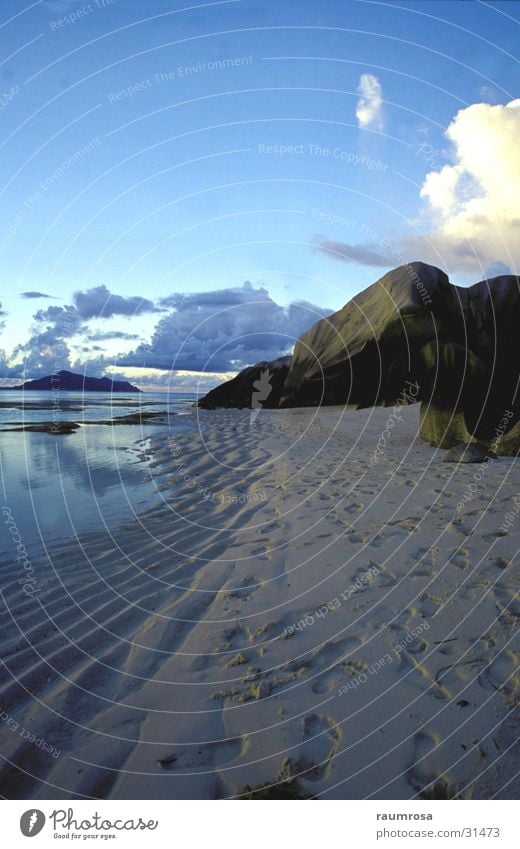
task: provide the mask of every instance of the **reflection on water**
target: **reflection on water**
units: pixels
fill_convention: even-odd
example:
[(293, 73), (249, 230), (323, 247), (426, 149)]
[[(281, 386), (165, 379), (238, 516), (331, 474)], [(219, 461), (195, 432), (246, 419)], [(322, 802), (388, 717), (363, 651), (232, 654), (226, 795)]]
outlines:
[(0, 426), (11, 427), (17, 423), (29, 423), (53, 420), (54, 414), (57, 421), (74, 421), (78, 422), (104, 420), (134, 413), (139, 410), (153, 411), (165, 411), (178, 414), (189, 409), (196, 396), (192, 393), (145, 393), (127, 394), (121, 393), (69, 392), (61, 391), (56, 397), (55, 404), (53, 393), (45, 392), (0, 391)]
[[(73, 434), (62, 436), (31, 432), (0, 432), (0, 453), (2, 480), (1, 499), (12, 511), (26, 546), (73, 536), (82, 531), (115, 526), (128, 521), (160, 500), (146, 462), (145, 443), (152, 434), (165, 431), (165, 427), (149, 425), (86, 425)], [(135, 411), (140, 401), (155, 401), (148, 394), (125, 406), (112, 405), (104, 397), (101, 404), (88, 403), (88, 420), (101, 419)], [(187, 395), (173, 403), (157, 400), (157, 409), (167, 409), (171, 412), (188, 411), (193, 398)], [(32, 421), (48, 420), (44, 410), (24, 409), (20, 418), (30, 415)], [(175, 429), (189, 426), (190, 416), (174, 415), (170, 421)], [(0, 557), (13, 552), (5, 533), (0, 533)], [(79, 421), (77, 413), (69, 415)], [(31, 393), (39, 396), (45, 393)]]

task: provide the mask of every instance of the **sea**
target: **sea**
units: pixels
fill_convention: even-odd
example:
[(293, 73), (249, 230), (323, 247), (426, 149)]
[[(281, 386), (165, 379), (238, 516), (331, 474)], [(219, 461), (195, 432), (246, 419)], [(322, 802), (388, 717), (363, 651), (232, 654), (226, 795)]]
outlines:
[[(197, 397), (194, 393), (167, 392), (128, 393), (60, 392), (59, 405), (54, 409), (52, 392), (1, 391), (0, 396), (0, 503), (14, 518), (25, 545), (47, 546), (50, 542), (71, 537), (84, 531), (117, 527), (160, 502), (150, 467), (150, 439), (154, 434), (190, 430), (193, 420), (193, 404)], [(74, 433), (64, 434), (11, 430), (26, 424), (54, 421), (77, 421), (81, 426)], [(110, 425), (97, 423), (141, 411), (168, 413), (167, 424), (142, 423)], [(0, 533), (0, 557), (13, 545), (5, 533)]]

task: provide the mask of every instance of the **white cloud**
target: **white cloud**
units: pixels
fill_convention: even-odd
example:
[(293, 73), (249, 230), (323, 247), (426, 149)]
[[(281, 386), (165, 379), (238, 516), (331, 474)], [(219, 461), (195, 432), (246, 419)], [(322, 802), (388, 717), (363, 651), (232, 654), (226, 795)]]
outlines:
[(358, 89), (360, 96), (356, 109), (356, 117), (361, 128), (367, 128), (382, 129), (382, 87), (377, 77), (371, 74), (363, 74), (360, 78)]
[(520, 98), (505, 105), (475, 104), (459, 111), (450, 124), (445, 134), (452, 144), (454, 162), (426, 175), (420, 194), (427, 202), (426, 216), (430, 231), (428, 241), (449, 261), (456, 261), (465, 268), (476, 264), (484, 267), (499, 257), (520, 267), (520, 157), (518, 151), (518, 140), (520, 136)]

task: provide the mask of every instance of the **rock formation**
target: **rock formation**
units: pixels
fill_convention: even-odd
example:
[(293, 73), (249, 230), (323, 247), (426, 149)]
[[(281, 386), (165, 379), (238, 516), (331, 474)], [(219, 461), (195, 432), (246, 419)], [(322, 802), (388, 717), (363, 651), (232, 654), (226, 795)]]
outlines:
[[(482, 281), (468, 288), (453, 285), (441, 270), (418, 261), (395, 269), (356, 296), (337, 312), (316, 322), (297, 342), (289, 366), (277, 372), (276, 389), (269, 399), (269, 406), (276, 406), (278, 397), (281, 407), (351, 404), (361, 407), (393, 404), (406, 394), (407, 381), (418, 384), (421, 404), (420, 436), (432, 445), (448, 448), (458, 444), (474, 442), (492, 443), (496, 454), (517, 454), (520, 441), (520, 401), (517, 394), (520, 366), (520, 277), (508, 275)], [(261, 363), (240, 373), (235, 379), (214, 390), (199, 404), (206, 407), (211, 395), (212, 406), (251, 406), (251, 383), (269, 364)]]
[(282, 390), (289, 368), (291, 357), (287, 356), (271, 361), (263, 361), (243, 370), (234, 378), (218, 386), (198, 401), (198, 406), (204, 409), (212, 409), (220, 407), (251, 408), (257, 405), (263, 408), (278, 408)]

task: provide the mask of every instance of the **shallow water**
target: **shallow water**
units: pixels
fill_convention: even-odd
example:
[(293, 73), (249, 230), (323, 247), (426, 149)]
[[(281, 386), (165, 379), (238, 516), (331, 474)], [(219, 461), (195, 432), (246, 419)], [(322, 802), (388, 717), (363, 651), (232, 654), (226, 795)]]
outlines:
[[(31, 432), (0, 432), (0, 501), (11, 510), (25, 545), (40, 548), (52, 541), (71, 537), (82, 531), (117, 527), (160, 501), (147, 461), (148, 438), (159, 432), (185, 430), (191, 423), (190, 407), (195, 396), (187, 393), (177, 396), (159, 393), (109, 398), (101, 393), (63, 393), (60, 408), (60, 420), (90, 420), (111, 418), (133, 412), (145, 403), (145, 410), (167, 410), (171, 415), (169, 425), (84, 425), (74, 433), (65, 435)], [(22, 411), (10, 407), (0, 409), (0, 422), (13, 422), (15, 412), (17, 421), (49, 421), (49, 392), (25, 394), (26, 403)], [(9, 556), (12, 546), (7, 534), (0, 533), (0, 557)], [(3, 392), (0, 401), (20, 403), (23, 394)], [(83, 413), (73, 412), (69, 407), (84, 406)], [(34, 409), (46, 404), (48, 409)]]
[(68, 421), (87, 422), (111, 419), (133, 413), (141, 409), (147, 411), (166, 411), (178, 414), (188, 410), (196, 397), (195, 393), (125, 393), (69, 392), (61, 391), (54, 397), (54, 393), (47, 391), (0, 391), (0, 427), (11, 427), (15, 425), (46, 421)]

